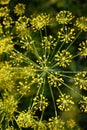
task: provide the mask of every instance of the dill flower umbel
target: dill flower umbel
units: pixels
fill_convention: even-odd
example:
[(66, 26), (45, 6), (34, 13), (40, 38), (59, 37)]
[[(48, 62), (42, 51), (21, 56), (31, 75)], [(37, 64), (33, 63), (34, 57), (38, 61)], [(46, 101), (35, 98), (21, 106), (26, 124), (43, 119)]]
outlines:
[(55, 38), (51, 35), (50, 34), (47, 38), (46, 36), (43, 37), (41, 45), (42, 45), (42, 48), (47, 48), (47, 49), (49, 53), (50, 49), (52, 49), (57, 45), (56, 38)]
[(83, 16), (79, 18), (77, 18), (75, 26), (79, 28), (77, 29), (87, 32), (87, 17), (83, 17)]
[(80, 72), (76, 74), (74, 79), (76, 87), (77, 86), (81, 88), (79, 89), (87, 90), (87, 73), (85, 72)]
[(61, 86), (64, 81), (63, 80), (63, 79), (58, 72), (51, 72), (48, 76), (48, 81), (50, 85), (56, 87)]
[(6, 30), (7, 28), (11, 28), (13, 23), (13, 22), (12, 18), (8, 16), (9, 17), (5, 17), (3, 20), (3, 25), (5, 26)]
[(65, 50), (60, 51), (62, 52), (57, 52), (59, 53), (55, 55), (55, 61), (56, 59), (57, 63), (55, 63), (61, 67), (62, 66), (63, 67), (67, 67), (70, 63), (72, 61), (71, 58), (72, 60), (72, 55), (70, 54), (71, 53)]
[(87, 97), (83, 96), (82, 97), (82, 98), (79, 103), (80, 105), (80, 109), (83, 111), (81, 112), (86, 112), (87, 114)]
[(36, 31), (42, 29), (40, 30), (44, 29), (44, 27), (48, 26), (50, 21), (50, 15), (44, 14), (42, 13), (38, 15), (37, 16), (32, 18), (31, 20), (30, 18), (30, 23), (33, 29)]
[(63, 10), (65, 11), (60, 11), (56, 16), (56, 21), (60, 24), (66, 24), (70, 23), (70, 22), (73, 18), (73, 16), (71, 12), (69, 11), (67, 11)]
[(41, 94), (40, 93), (40, 97), (38, 96), (37, 96), (32, 100), (34, 101), (33, 104), (34, 109), (36, 110), (40, 109), (38, 110), (43, 111), (48, 105), (47, 99)]
[(70, 28), (66, 26), (65, 27), (60, 29), (60, 31), (58, 31), (58, 38), (59, 38), (61, 42), (70, 43), (71, 43), (74, 38), (75, 40), (75, 29), (74, 28)]
[(14, 81), (12, 80), (13, 78), (13, 76), (11, 72), (11, 67), (7, 62), (3, 63), (0, 62), (0, 90), (9, 91), (11, 92), (13, 90), (14, 86)]
[[(7, 95), (3, 97), (2, 103), (2, 107), (0, 107), (0, 113), (3, 113), (4, 114), (4, 118), (2, 118), (2, 121), (4, 121), (4, 119), (8, 121), (9, 123), (10, 119), (11, 121), (14, 115), (14, 113), (17, 109), (17, 103), (18, 103), (16, 99), (11, 95), (7, 96), (9, 95)], [(1, 100), (0, 103), (1, 105)], [(2, 116), (3, 116), (3, 115), (2, 114)]]
[(16, 32), (18, 35), (18, 37), (23, 38), (27, 36), (28, 36), (30, 30), (28, 26), (29, 24), (29, 18), (28, 18), (25, 16), (22, 17), (21, 15), (15, 23), (15, 26)]
[(48, 126), (50, 129), (51, 130), (65, 130), (64, 126), (65, 122), (58, 117), (51, 117), (53, 118), (49, 118)]
[(79, 44), (79, 48), (77, 49), (81, 52), (81, 56), (82, 56), (86, 57), (87, 55), (87, 40), (85, 41), (83, 41), (83, 42)]
[(6, 5), (5, 7), (1, 7), (0, 10), (0, 17), (7, 17), (9, 15), (9, 11), (10, 11)]
[(11, 51), (13, 49), (12, 38), (11, 36), (7, 36), (5, 37), (1, 37), (0, 40), (0, 47), (1, 45), (0, 50), (0, 54), (4, 53), (2, 52), (7, 52), (7, 53)]
[(17, 118), (17, 120), (16, 120), (19, 126), (22, 127), (26, 128), (30, 127), (34, 124), (35, 120), (33, 114), (34, 113), (30, 110), (29, 109), (26, 113), (25, 111), (20, 112), (20, 113)]
[(66, 94), (63, 94), (60, 96), (59, 97), (56, 101), (57, 101), (58, 108), (62, 111), (65, 110), (66, 111), (70, 111), (73, 105), (74, 105), (74, 101), (73, 101), (71, 96)]
[(19, 16), (23, 15), (25, 12), (25, 5), (21, 3), (18, 3), (14, 8), (14, 13)]
[(76, 126), (76, 122), (72, 119), (68, 120), (66, 122), (68, 128), (72, 129)]

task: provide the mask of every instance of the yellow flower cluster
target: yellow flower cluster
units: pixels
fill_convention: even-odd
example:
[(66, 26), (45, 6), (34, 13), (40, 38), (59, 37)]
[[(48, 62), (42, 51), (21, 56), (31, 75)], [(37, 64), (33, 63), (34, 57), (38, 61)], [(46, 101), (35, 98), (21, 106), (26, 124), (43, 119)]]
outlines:
[(39, 110), (38, 109), (41, 111), (43, 111), (48, 105), (48, 104), (47, 100), (41, 93), (40, 96), (36, 96), (33, 100), (33, 106), (35, 110)]
[(50, 15), (45, 14), (41, 13), (42, 14), (38, 15), (35, 17), (31, 19), (30, 18), (30, 23), (32, 27), (35, 31), (44, 29), (45, 27), (49, 25), (50, 19)]
[(1, 7), (0, 10), (0, 17), (7, 17), (9, 15), (9, 11), (10, 11), (7, 7), (6, 5), (5, 7)]
[(27, 128), (32, 126), (33, 125), (35, 121), (34, 122), (34, 117), (32, 112), (33, 111), (29, 110), (26, 112), (22, 111), (18, 116), (16, 122), (17, 120), (18, 125), (21, 127)]
[(69, 11), (63, 10), (65, 11), (60, 11), (56, 16), (56, 21), (60, 24), (66, 24), (70, 23), (73, 18), (73, 16), (71, 12)]
[(79, 44), (79, 48), (77, 49), (81, 52), (81, 56), (82, 56), (86, 57), (87, 55), (87, 40), (85, 41), (83, 41), (83, 42)]
[(65, 27), (60, 29), (60, 31), (58, 31), (58, 38), (59, 38), (61, 42), (70, 43), (71, 43), (74, 38), (75, 40), (75, 29), (74, 28), (70, 28), (66, 26)]
[(63, 79), (58, 72), (51, 72), (48, 76), (48, 81), (50, 85), (56, 87), (61, 86), (64, 81), (63, 80)]
[(71, 96), (66, 94), (63, 94), (60, 96), (59, 97), (56, 101), (57, 101), (58, 108), (62, 111), (64, 110), (65, 111), (70, 111), (71, 110), (73, 105), (74, 105), (74, 101), (73, 101)]
[[(5, 120), (9, 121), (8, 122), (13, 118), (14, 114), (14, 113), (17, 109), (17, 103), (18, 103), (16, 99), (11, 95), (7, 96), (9, 95), (7, 95), (3, 97), (5, 99), (1, 100), (0, 99), (0, 104), (1, 108), (0, 106), (0, 111), (4, 114), (6, 114), (4, 116)], [(1, 105), (1, 104), (2, 104), (3, 105)], [(3, 109), (2, 110), (2, 108), (3, 108)], [(3, 118), (3, 120), (4, 120), (4, 119)]]
[(14, 13), (19, 16), (23, 15), (25, 12), (25, 5), (21, 3), (18, 3), (14, 8)]
[(85, 72), (80, 72), (76, 74), (74, 79), (75, 83), (75, 85), (79, 87), (80, 89), (87, 90), (87, 73)]
[(49, 121), (48, 126), (50, 129), (51, 130), (65, 130), (64, 126), (65, 122), (58, 117), (51, 117), (53, 118), (49, 118)]
[(8, 16), (7, 18), (6, 16), (3, 20), (3, 25), (4, 25), (6, 29), (12, 27), (13, 22), (12, 18)]
[(2, 54), (4, 52), (8, 53), (9, 52), (12, 50), (13, 50), (12, 37), (11, 36), (8, 36), (0, 38), (0, 54)]
[(37, 74), (32, 76), (32, 82), (31, 80), (32, 84), (37, 83), (38, 83), (38, 86), (41, 86), (43, 83), (43, 79), (41, 75), (36, 73)]
[(42, 40), (42, 44), (41, 42), (42, 48), (47, 48), (49, 52), (51, 48), (52, 50), (56, 45), (57, 43), (55, 37), (54, 39), (52, 35), (47, 36), (49, 37), (44, 37)]
[(21, 15), (15, 23), (15, 26), (16, 32), (18, 35), (18, 37), (22, 38), (27, 37), (30, 31), (29, 26), (28, 28), (29, 22), (29, 18), (28, 18), (25, 16), (21, 17)]
[(76, 126), (76, 122), (72, 119), (68, 120), (67, 120), (66, 124), (67, 122), (67, 127), (71, 129), (72, 129)]
[(55, 60), (58, 62), (56, 64), (61, 67), (67, 67), (70, 63), (72, 61), (71, 58), (72, 60), (72, 55), (70, 54), (71, 53), (65, 50), (60, 51), (62, 52), (57, 52), (59, 53), (55, 55)]
[(19, 92), (19, 94), (25, 95), (29, 94), (30, 90), (30, 86), (26, 80), (24, 83), (20, 81), (19, 80), (19, 85), (17, 87), (17, 92)]
[(77, 18), (76, 22), (75, 26), (76, 24), (76, 27), (79, 27), (77, 28), (83, 31), (87, 32), (87, 17), (83, 17), (83, 16), (79, 18)]
[(80, 105), (80, 109), (83, 111), (81, 112), (86, 112), (87, 114), (87, 97), (83, 96), (82, 95), (82, 101), (81, 99), (79, 103)]
[(2, 62), (0, 62), (0, 90), (11, 91), (13, 90), (14, 86), (14, 81), (12, 80), (13, 78), (13, 74), (11, 72), (11, 66), (7, 63), (2, 64)]

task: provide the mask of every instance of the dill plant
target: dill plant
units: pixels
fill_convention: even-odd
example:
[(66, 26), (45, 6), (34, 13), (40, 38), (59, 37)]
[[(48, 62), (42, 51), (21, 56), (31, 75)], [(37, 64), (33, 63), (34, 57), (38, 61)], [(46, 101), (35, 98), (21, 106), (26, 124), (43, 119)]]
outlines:
[[(9, 0), (0, 2), (4, 6), (0, 8), (0, 19), (3, 21), (0, 25), (0, 130), (23, 130), (24, 128), (36, 130), (81, 130), (76, 119), (76, 110), (84, 112), (87, 112), (87, 96), (80, 92), (84, 91), (82, 90), (87, 91), (87, 70), (83, 69), (79, 71), (71, 69), (72, 64), (77, 56), (83, 57), (87, 57), (87, 40), (79, 44), (78, 51), (74, 56), (71, 48), (84, 30), (85, 34), (87, 31), (87, 18), (83, 17), (75, 19), (75, 18), (70, 11), (61, 11), (57, 13), (55, 18), (51, 17), (51, 14), (41, 13), (36, 16), (32, 15), (30, 18), (26, 17), (24, 13), (26, 8), (25, 9), (25, 5), (20, 3), (14, 7), (14, 12), (18, 18), (17, 20), (13, 20), (10, 15), (8, 7)], [(51, 27), (52, 19), (55, 19), (55, 22), (57, 25), (57, 29), (58, 31), (56, 35), (52, 34), (48, 34), (48, 27)], [(26, 103), (26, 98), (27, 100), (27, 106)], [(47, 112), (49, 109), (49, 113)]]

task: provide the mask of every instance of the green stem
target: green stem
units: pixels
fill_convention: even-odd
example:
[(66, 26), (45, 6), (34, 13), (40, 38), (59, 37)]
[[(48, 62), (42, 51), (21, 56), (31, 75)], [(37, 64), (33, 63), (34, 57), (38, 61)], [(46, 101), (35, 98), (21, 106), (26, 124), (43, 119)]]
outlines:
[(22, 130), (22, 129), (17, 122), (15, 117), (13, 115), (13, 118), (15, 121), (20, 130)]
[(60, 51), (64, 44), (64, 41), (59, 48), (57, 52)]
[(42, 37), (42, 31), (40, 29), (40, 31), (41, 43), (42, 41), (43, 37), (42, 39), (43, 35)]
[(33, 44), (34, 52), (39, 61), (42, 66), (43, 66), (42, 61), (38, 52), (34, 43)]
[(44, 113), (44, 110), (42, 110), (42, 115), (41, 113), (40, 121), (42, 121)]
[(15, 52), (19, 54), (24, 58), (22, 59), (26, 61), (25, 62), (29, 64), (32, 63), (35, 67), (40, 68), (40, 66), (33, 61), (28, 57), (28, 58), (24, 55), (15, 49), (14, 50)]
[(61, 81), (60, 81), (62, 84), (71, 90), (75, 92), (73, 93), (77, 93), (81, 98), (83, 96), (80, 94), (76, 91), (74, 91), (76, 90), (71, 88), (73, 87), (70, 87), (65, 83)]
[(53, 92), (51, 86), (49, 85), (50, 90), (52, 98), (55, 111), (55, 115), (57, 118), (57, 112), (55, 102)]
[(58, 44), (54, 47), (54, 48), (52, 53), (49, 59), (49, 61), (52, 61), (57, 50), (58, 46), (59, 39), (58, 38), (56, 43)]
[(47, 30), (45, 26), (45, 35), (47, 38)]

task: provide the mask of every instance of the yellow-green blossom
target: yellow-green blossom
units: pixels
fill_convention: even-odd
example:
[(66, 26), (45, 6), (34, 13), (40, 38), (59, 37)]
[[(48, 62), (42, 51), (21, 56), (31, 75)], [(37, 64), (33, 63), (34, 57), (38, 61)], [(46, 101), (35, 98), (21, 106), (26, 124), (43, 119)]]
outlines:
[(71, 53), (65, 50), (60, 51), (62, 52), (57, 52), (59, 53), (55, 55), (55, 60), (58, 62), (56, 64), (61, 67), (67, 67), (70, 63), (72, 61), (71, 58), (72, 60), (72, 55), (70, 54)]
[(70, 28), (66, 26), (65, 27), (60, 29), (60, 31), (58, 31), (58, 38), (59, 38), (61, 42), (70, 43), (71, 43), (74, 38), (75, 40), (75, 29), (74, 28)]
[(79, 87), (80, 89), (87, 90), (87, 73), (85, 72), (80, 72), (76, 74), (74, 79), (75, 83), (75, 85)]
[(72, 119), (68, 120), (66, 122), (68, 128), (72, 129), (76, 126), (76, 122)]
[(32, 126), (35, 122), (34, 116), (33, 115), (34, 113), (30, 110), (29, 110), (26, 112), (23, 111), (21, 112), (20, 113), (18, 116), (17, 120), (16, 120), (19, 126), (25, 128), (32, 127)]
[(79, 103), (80, 105), (80, 109), (83, 111), (81, 112), (86, 112), (87, 114), (87, 97), (83, 96)]
[(50, 15), (41, 13), (42, 14), (37, 15), (36, 17), (32, 17), (32, 19), (30, 19), (30, 23), (33, 29), (36, 31), (41, 29), (41, 30), (45, 27), (49, 25), (50, 19)]
[(61, 86), (64, 81), (63, 80), (63, 79), (58, 72), (51, 72), (48, 76), (48, 83), (52, 86), (56, 87)]
[(19, 15), (23, 15), (25, 12), (25, 5), (21, 3), (18, 3), (14, 8), (14, 13), (19, 16)]
[(83, 42), (79, 44), (79, 48), (77, 49), (81, 52), (81, 56), (82, 56), (86, 57), (87, 55), (87, 40), (85, 41), (81, 41)]
[(65, 11), (60, 11), (56, 16), (56, 21), (60, 24), (66, 24), (70, 23), (73, 18), (73, 16), (71, 12), (69, 11), (67, 11), (63, 10)]
[(9, 62), (2, 63), (1, 61), (0, 64), (0, 90), (8, 91), (12, 92), (10, 91), (13, 91), (14, 87), (14, 81), (12, 80), (13, 78), (13, 74), (11, 72), (11, 66), (7, 63)]
[(7, 17), (9, 15), (9, 11), (10, 11), (7, 7), (6, 5), (5, 7), (1, 7), (0, 10), (0, 17)]
[(13, 50), (12, 37), (10, 36), (5, 36), (7, 37), (0, 38), (0, 54), (2, 54), (4, 52), (8, 53), (9, 52), (12, 50)]
[(41, 111), (43, 111), (48, 105), (48, 104), (47, 100), (41, 93), (40, 96), (36, 96), (33, 100), (33, 106), (35, 110), (39, 110), (38, 109)]
[(81, 30), (87, 32), (87, 17), (83, 17), (83, 16), (79, 18), (77, 18), (75, 26), (77, 26), (79, 30)]
[(60, 96), (59, 97), (56, 101), (57, 101), (58, 108), (62, 111), (70, 111), (72, 108), (74, 104), (74, 101), (73, 101), (71, 96), (66, 94), (63, 94)]
[[(2, 98), (4, 99), (0, 101), (0, 106), (2, 101), (2, 107), (0, 107), (0, 114), (1, 112), (5, 114), (4, 116), (5, 120), (9, 121), (13, 118), (14, 114), (14, 113), (17, 109), (17, 103), (18, 103), (16, 99), (11, 95), (7, 94), (9, 95), (7, 95)], [(4, 120), (4, 119), (3, 118), (3, 120)]]
[(3, 25), (4, 25), (6, 29), (12, 27), (13, 21), (11, 17), (4, 17), (3, 21)]
[(49, 118), (48, 126), (50, 130), (65, 130), (64, 126), (65, 122), (58, 117), (51, 117), (53, 118)]
[(15, 25), (16, 33), (19, 35), (17, 36), (23, 38), (28, 36), (30, 31), (29, 26), (28, 28), (29, 24), (29, 18), (28, 18), (25, 16), (21, 17), (21, 15), (18, 20), (19, 21), (16, 21)]
[(46, 35), (42, 40), (42, 44), (41, 42), (42, 48), (47, 48), (48, 50), (46, 51), (50, 51), (50, 49), (52, 49), (57, 45), (56, 38), (53, 38), (52, 34), (51, 36), (50, 34), (47, 38)]

